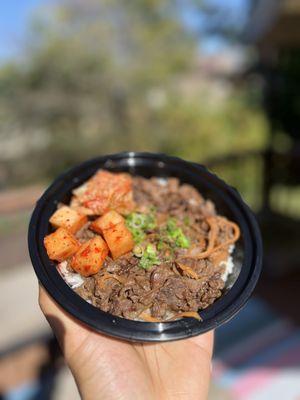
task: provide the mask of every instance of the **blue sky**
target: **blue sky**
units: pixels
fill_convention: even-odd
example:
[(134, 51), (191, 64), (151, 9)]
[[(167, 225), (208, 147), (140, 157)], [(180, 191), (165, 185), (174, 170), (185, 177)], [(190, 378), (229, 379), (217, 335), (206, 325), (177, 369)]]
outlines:
[[(46, 3), (52, 3), (48, 0), (4, 0), (1, 5), (0, 14), (0, 62), (17, 54), (22, 42), (22, 38), (26, 31), (26, 27), (30, 18), (35, 9), (43, 7)], [(243, 17), (245, 6), (248, 0), (211, 0), (211, 2), (217, 5), (225, 6), (233, 11), (237, 18)], [(207, 39), (203, 45), (205, 50), (209, 52), (217, 51), (222, 44), (217, 38)], [(187, 18), (191, 24), (193, 24), (193, 20), (192, 16), (187, 15)]]
[(6, 59), (13, 55), (17, 52), (28, 22), (33, 11), (38, 7), (45, 3), (45, 0), (5, 0), (1, 2), (0, 17), (0, 59)]

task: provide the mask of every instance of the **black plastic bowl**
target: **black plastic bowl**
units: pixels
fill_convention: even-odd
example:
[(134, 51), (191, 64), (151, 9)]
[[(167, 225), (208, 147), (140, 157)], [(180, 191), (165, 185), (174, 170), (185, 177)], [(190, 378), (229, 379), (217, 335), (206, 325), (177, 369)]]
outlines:
[[(230, 319), (245, 305), (256, 285), (261, 270), (262, 256), (262, 244), (260, 232), (255, 218), (236, 190), (230, 187), (216, 176), (200, 165), (162, 154), (127, 152), (95, 158), (83, 163), (71, 169), (57, 178), (41, 197), (37, 203), (30, 222), (28, 239), (31, 259), (37, 276), (42, 285), (59, 305), (73, 316), (97, 331), (119, 338), (134, 341), (141, 341), (158, 342), (182, 339), (201, 334), (219, 326)], [(49, 260), (43, 244), (43, 239), (51, 230), (49, 223), (50, 216), (56, 209), (58, 202), (68, 202), (72, 190), (84, 182), (100, 168), (104, 168), (111, 171), (127, 171), (134, 175), (166, 177), (178, 177), (181, 182), (189, 183), (195, 187), (207, 198), (212, 200), (215, 204), (219, 213), (236, 222), (241, 230), (241, 237), (237, 243), (233, 254), (234, 270), (227, 280), (225, 292), (217, 301), (206, 309), (200, 312), (203, 321), (187, 318), (171, 322), (155, 323), (133, 321), (117, 317), (96, 308), (84, 300), (68, 287), (57, 271), (54, 263)]]

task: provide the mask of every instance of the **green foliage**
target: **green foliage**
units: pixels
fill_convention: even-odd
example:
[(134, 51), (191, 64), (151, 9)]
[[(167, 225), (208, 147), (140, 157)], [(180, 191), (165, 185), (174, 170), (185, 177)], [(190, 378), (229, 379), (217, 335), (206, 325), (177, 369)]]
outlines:
[[(202, 161), (210, 157), (264, 146), (266, 128), (264, 118), (259, 110), (250, 108), (241, 94), (232, 92), (226, 101), (208, 101), (213, 96), (199, 87), (196, 94), (183, 93), (180, 83), (194, 71), (197, 52), (198, 39), (185, 27), (180, 16), (180, 3), (167, 0), (93, 1), (63, 2), (62, 6), (54, 8), (49, 16), (35, 19), (28, 35), (26, 56), (21, 63), (15, 62), (0, 68), (0, 135), (16, 132), (26, 138), (25, 142), (29, 150), (22, 155), (11, 160), (13, 167), (9, 176), (11, 182), (17, 183), (52, 177), (70, 165), (96, 155), (125, 150), (163, 151), (190, 159)], [(201, 9), (201, 1), (191, 0), (186, 2), (197, 10)], [(41, 147), (36, 142), (36, 134), (40, 137)]]

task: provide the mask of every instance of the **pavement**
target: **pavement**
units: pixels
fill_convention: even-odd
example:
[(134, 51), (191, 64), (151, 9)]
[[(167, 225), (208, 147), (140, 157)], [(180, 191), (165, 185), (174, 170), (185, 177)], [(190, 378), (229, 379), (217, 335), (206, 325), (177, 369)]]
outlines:
[[(0, 361), (0, 393), (8, 391), (17, 384), (21, 386), (30, 383), (25, 381), (33, 379), (33, 372), (28, 371), (35, 365), (38, 366), (45, 360), (45, 351), (37, 344), (28, 345), (26, 350), (11, 352), (11, 355), (6, 355), (7, 351), (25, 343), (33, 338), (46, 336), (51, 334), (50, 329), (38, 306), (38, 283), (31, 264), (21, 264), (21, 265), (6, 269), (1, 271), (0, 288), (0, 310), (1, 318), (0, 341), (0, 354), (4, 355)], [(76, 399), (80, 398), (73, 378), (67, 367), (63, 367), (58, 374), (55, 389), (54, 400)], [(20, 357), (16, 356), (21, 353)]]
[[(51, 337), (51, 331), (38, 306), (38, 287), (37, 280), (30, 262), (27, 249), (27, 228), (31, 210), (42, 189), (37, 187), (29, 190), (13, 191), (6, 193), (0, 193), (0, 308), (1, 315), (0, 340), (0, 396), (5, 393), (18, 391), (19, 395), (11, 398), (25, 400), (29, 399), (27, 394), (34, 389), (35, 381), (43, 365), (50, 358), (44, 341), (35, 339)], [(267, 251), (271, 256), (269, 270), (266, 264), (257, 288), (256, 293), (270, 305), (282, 316), (289, 319), (299, 328), (300, 324), (299, 301), (299, 289), (300, 273), (299, 268), (294, 269), (288, 267), (293, 264), (289, 259), (289, 254), (294, 254), (297, 249), (296, 233), (298, 225), (291, 232), (291, 225), (288, 220), (288, 229), (284, 230), (280, 237), (280, 243), (276, 244), (279, 249), (284, 248), (281, 259), (275, 252)], [(56, 376), (53, 400), (76, 400), (80, 398), (73, 378), (67, 366), (62, 366)], [(214, 375), (209, 397), (210, 400), (232, 399), (231, 395), (218, 382), (218, 378)], [(278, 280), (278, 273), (266, 274), (266, 271), (276, 270), (276, 262), (282, 272)], [(269, 226), (274, 226), (268, 223), (265, 232), (270, 231), (270, 244), (274, 244), (273, 237), (274, 228), (271, 232)], [(282, 368), (277, 371), (290, 372), (292, 368)], [(278, 227), (279, 233), (283, 228), (283, 224), (280, 220)], [(283, 243), (288, 243), (293, 251), (284, 247)], [(227, 325), (238, 323), (237, 318)], [(242, 323), (241, 332), (246, 330)], [(289, 244), (294, 237), (294, 243)], [(299, 256), (293, 258), (299, 261)], [(270, 353), (275, 354), (274, 348)], [(239, 315), (246, 315), (245, 311)]]
[[(41, 312), (38, 305), (38, 282), (30, 262), (27, 247), (27, 229), (31, 212), (36, 201), (44, 190), (44, 185), (36, 185), (29, 187), (4, 191), (0, 191), (0, 306), (1, 323), (0, 334), (0, 399), (4, 394), (10, 399), (29, 400), (38, 388), (38, 378), (42, 372), (44, 367), (48, 365), (50, 357), (47, 343), (53, 336), (49, 326)], [(59, 366), (55, 379), (53, 400), (80, 399), (76, 385), (69, 369), (64, 364), (59, 356)]]

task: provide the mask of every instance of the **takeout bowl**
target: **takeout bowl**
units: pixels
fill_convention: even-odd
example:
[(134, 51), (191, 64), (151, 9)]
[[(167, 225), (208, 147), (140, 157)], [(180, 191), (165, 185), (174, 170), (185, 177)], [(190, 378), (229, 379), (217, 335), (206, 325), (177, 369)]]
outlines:
[[(56, 302), (66, 311), (81, 322), (99, 332), (115, 337), (131, 341), (158, 342), (182, 339), (198, 335), (218, 327), (229, 320), (245, 305), (256, 285), (261, 270), (262, 258), (262, 243), (259, 228), (254, 216), (237, 191), (228, 185), (201, 165), (163, 154), (127, 152), (94, 158), (74, 167), (62, 174), (51, 184), (38, 201), (32, 215), (29, 227), (28, 238), (29, 251), (32, 263), (39, 281)], [(44, 237), (52, 231), (49, 221), (59, 202), (69, 202), (72, 190), (83, 183), (96, 172), (100, 167), (113, 172), (127, 171), (133, 175), (165, 177), (178, 177), (181, 182), (189, 183), (199, 190), (202, 195), (214, 202), (218, 213), (227, 217), (237, 223), (241, 230), (241, 236), (233, 253), (234, 269), (226, 282), (226, 288), (222, 296), (206, 309), (200, 312), (202, 318), (201, 322), (193, 318), (185, 318), (175, 321), (158, 323), (134, 321), (118, 317), (102, 311), (91, 305), (74, 292), (65, 282), (55, 267), (55, 263), (49, 259), (43, 244)]]

